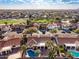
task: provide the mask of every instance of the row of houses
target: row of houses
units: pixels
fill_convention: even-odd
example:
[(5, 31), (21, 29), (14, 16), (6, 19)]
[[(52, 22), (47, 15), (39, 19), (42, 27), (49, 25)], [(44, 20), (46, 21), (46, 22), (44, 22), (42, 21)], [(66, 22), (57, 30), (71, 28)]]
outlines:
[(71, 19), (79, 16), (79, 11), (73, 10), (59, 10), (61, 11), (55, 10), (0, 10), (0, 19), (13, 18), (29, 18), (27, 17), (34, 18), (54, 18), (58, 17), (63, 18), (70, 18), (68, 19), (72, 18)]

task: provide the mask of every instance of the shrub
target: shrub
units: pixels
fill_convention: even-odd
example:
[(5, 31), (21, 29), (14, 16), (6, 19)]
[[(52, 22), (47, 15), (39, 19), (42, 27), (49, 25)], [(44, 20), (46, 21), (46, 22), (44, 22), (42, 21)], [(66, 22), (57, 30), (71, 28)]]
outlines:
[(33, 27), (31, 27), (29, 28), (24, 30), (23, 33), (24, 34), (28, 34), (37, 33), (37, 28)]
[(57, 33), (58, 31), (58, 29), (53, 29), (49, 31), (52, 33)]
[(79, 29), (77, 29), (73, 31), (76, 33), (79, 34)]

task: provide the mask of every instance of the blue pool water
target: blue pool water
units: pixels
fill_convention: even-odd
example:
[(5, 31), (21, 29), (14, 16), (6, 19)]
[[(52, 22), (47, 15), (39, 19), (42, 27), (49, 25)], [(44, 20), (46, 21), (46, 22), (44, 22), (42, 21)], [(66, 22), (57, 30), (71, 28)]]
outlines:
[(73, 57), (78, 58), (79, 58), (79, 51), (69, 51), (69, 52)]
[(29, 57), (34, 58), (39, 56), (39, 53), (34, 51), (33, 49), (28, 49), (25, 54), (27, 55), (27, 53)]

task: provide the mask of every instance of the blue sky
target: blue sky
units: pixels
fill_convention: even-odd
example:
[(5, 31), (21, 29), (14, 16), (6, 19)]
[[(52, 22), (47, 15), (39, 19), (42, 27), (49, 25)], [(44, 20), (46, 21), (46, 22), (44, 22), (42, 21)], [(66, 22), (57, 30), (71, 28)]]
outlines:
[(0, 0), (0, 9), (75, 9), (79, 8), (79, 0)]

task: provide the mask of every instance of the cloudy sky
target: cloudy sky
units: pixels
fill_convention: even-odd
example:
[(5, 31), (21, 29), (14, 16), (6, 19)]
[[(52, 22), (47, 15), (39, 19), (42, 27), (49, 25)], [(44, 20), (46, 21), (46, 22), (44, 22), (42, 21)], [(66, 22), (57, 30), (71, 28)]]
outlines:
[(79, 7), (79, 0), (0, 0), (0, 9), (78, 9)]

